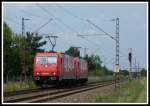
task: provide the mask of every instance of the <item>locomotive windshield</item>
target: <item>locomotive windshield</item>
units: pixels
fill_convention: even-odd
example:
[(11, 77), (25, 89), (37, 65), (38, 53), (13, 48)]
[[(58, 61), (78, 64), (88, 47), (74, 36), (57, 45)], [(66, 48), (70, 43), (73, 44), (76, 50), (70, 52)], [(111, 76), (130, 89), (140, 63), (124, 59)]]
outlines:
[(56, 56), (49, 56), (47, 57), (36, 57), (36, 64), (56, 64), (57, 63), (57, 59)]
[(50, 64), (56, 64), (57, 60), (56, 56), (49, 56), (51, 57), (47, 57), (47, 63)]

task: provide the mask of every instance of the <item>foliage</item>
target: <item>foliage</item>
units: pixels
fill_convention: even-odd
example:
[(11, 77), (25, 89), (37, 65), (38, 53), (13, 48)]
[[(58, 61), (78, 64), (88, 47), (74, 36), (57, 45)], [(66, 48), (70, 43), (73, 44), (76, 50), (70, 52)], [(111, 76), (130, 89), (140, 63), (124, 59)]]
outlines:
[(76, 57), (80, 57), (80, 52), (77, 48), (71, 47), (66, 51), (65, 52), (65, 53), (71, 56)]
[(14, 34), (11, 29), (7, 24), (5, 21), (3, 24), (4, 28), (3, 26), (4, 40), (3, 38), (4, 46), (3, 44), (4, 52), (4, 81), (8, 81), (7, 80), (10, 75), (12, 76), (16, 76), (16, 77), (21, 75), (22, 74), (30, 76), (32, 75), (32, 70), (33, 66), (32, 61), (36, 52), (43, 52), (44, 50), (39, 48), (46, 44), (46, 41), (41, 41), (42, 39), (42, 37), (37, 34), (34, 35), (33, 33), (27, 32), (27, 35), (23, 37), (21, 34)]
[[(17, 48), (15, 49), (13, 49), (14, 44), (13, 43), (13, 33), (10, 27), (4, 22), (4, 26), (3, 24), (4, 28), (3, 29), (4, 33), (3, 37), (4, 41), (3, 39), (4, 46), (3, 44), (4, 52), (4, 76), (8, 77), (6, 76), (9, 74), (15, 73), (14, 72), (16, 68), (19, 68), (15, 66), (17, 65), (15, 64), (18, 64), (18, 61), (16, 60), (19, 60), (17, 55), (16, 57), (17, 52)], [(13, 67), (15, 68), (12, 68)]]
[[(88, 67), (88, 68), (90, 72), (90, 74), (97, 76), (113, 75), (112, 74), (114, 73), (112, 71), (108, 70), (106, 66), (101, 67), (103, 66), (101, 66), (102, 62), (99, 56), (98, 55), (94, 55), (88, 56), (90, 55), (85, 55), (85, 57), (83, 57), (86, 61), (87, 59)], [(66, 51), (65, 52), (65, 53), (71, 56), (78, 57), (82, 58), (78, 55), (80, 54), (79, 50), (72, 47), (71, 47)]]
[(141, 72), (141, 76), (147, 76), (147, 70), (143, 68), (142, 68)]
[(120, 70), (120, 74), (125, 75), (123, 76), (128, 76), (129, 74), (130, 73), (126, 70)]
[(34, 33), (27, 32), (26, 45), (26, 50), (28, 51), (33, 55), (37, 52), (44, 52), (44, 49), (40, 49), (40, 47), (46, 44), (46, 41), (44, 41), (40, 42), (40, 41), (42, 38), (42, 36), (39, 36), (37, 32), (34, 37)]
[(97, 69), (101, 69), (102, 68), (101, 65), (102, 61), (101, 61), (99, 56), (97, 55), (93, 55), (89, 56), (87, 54), (84, 58), (86, 61), (87, 59), (88, 65), (89, 70), (95, 69), (93, 70)]

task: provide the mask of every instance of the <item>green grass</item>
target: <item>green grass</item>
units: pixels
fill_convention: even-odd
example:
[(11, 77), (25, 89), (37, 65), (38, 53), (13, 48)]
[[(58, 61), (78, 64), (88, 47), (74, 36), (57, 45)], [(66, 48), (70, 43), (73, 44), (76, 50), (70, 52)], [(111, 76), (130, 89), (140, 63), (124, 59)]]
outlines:
[(104, 70), (94, 69), (96, 70), (92, 70), (88, 72), (88, 75), (97, 76), (106, 76), (107, 75)]
[(16, 82), (12, 82), (14, 81), (10, 82), (12, 81), (7, 82), (9, 83), (3, 84), (3, 91), (5, 92), (14, 91), (26, 89), (31, 89), (38, 88), (38, 86), (32, 81)]
[[(109, 76), (88, 76), (88, 83), (94, 82), (101, 81), (113, 80), (114, 78), (115, 77), (111, 75), (107, 75)], [(91, 77), (93, 78), (91, 79), (90, 77)]]
[(147, 86), (146, 78), (140, 78), (142, 79), (137, 80), (139, 79), (135, 79), (129, 82), (122, 85), (114, 90), (110, 95), (104, 96), (100, 96), (96, 97), (95, 102), (111, 103), (113, 102), (114, 104), (114, 102), (117, 103), (145, 103), (147, 99), (146, 100), (147, 96), (147, 92), (146, 88), (147, 90), (146, 84)]

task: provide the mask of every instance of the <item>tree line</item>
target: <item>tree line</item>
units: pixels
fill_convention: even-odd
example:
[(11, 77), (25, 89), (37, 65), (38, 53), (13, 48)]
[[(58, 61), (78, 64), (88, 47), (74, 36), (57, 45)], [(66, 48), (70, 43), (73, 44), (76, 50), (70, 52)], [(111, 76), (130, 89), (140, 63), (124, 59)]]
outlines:
[(41, 47), (46, 44), (46, 41), (40, 41), (42, 40), (42, 36), (39, 36), (38, 33), (34, 34), (35, 33), (28, 32), (27, 31), (26, 36), (22, 36), (21, 34), (13, 33), (12, 29), (10, 28), (6, 22), (4, 22), (3, 25), (3, 71), (4, 81), (7, 81), (9, 77), (15, 76), (16, 78), (19, 77), (19, 80), (26, 80), (27, 75), (28, 76), (31, 76), (32, 74), (33, 65), (32, 61), (36, 52), (42, 52), (45, 50), (40, 48)]
[(103, 67), (102, 62), (102, 60), (101, 60), (99, 55), (93, 55), (95, 54), (89, 55), (87, 54), (83, 57), (80, 56), (80, 52), (79, 49), (78, 49), (74, 47), (70, 47), (69, 49), (65, 51), (65, 53), (71, 56), (83, 58), (83, 59), (87, 60), (89, 72), (90, 73), (94, 75), (102, 75), (100, 76), (105, 75), (111, 75), (114, 73), (112, 71), (108, 69), (105, 65)]

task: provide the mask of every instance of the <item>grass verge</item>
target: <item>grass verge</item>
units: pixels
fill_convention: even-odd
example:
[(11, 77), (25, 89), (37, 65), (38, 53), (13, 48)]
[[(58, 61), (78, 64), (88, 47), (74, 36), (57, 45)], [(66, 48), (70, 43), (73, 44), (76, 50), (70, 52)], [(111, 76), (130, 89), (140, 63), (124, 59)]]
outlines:
[(146, 100), (147, 96), (147, 85), (146, 78), (143, 78), (139, 79), (135, 79), (127, 83), (120, 85), (120, 87), (116, 88), (110, 95), (104, 96), (100, 96), (96, 97), (95, 102), (111, 103), (145, 103), (147, 99)]
[(7, 92), (20, 90), (27, 89), (31, 89), (38, 88), (38, 86), (33, 82), (35, 81), (31, 81), (17, 82), (13, 82), (9, 81), (8, 83), (4, 84), (3, 85), (3, 92)]

